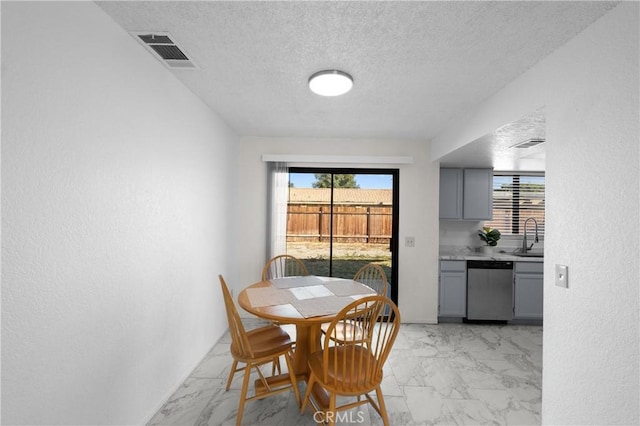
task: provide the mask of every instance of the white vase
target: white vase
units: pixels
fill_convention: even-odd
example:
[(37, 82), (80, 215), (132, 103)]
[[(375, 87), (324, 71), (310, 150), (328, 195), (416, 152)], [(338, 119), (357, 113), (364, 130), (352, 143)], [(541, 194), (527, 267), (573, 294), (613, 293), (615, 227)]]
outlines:
[(486, 245), (485, 246), (481, 246), (480, 251), (484, 254), (492, 254), (493, 252), (493, 247)]

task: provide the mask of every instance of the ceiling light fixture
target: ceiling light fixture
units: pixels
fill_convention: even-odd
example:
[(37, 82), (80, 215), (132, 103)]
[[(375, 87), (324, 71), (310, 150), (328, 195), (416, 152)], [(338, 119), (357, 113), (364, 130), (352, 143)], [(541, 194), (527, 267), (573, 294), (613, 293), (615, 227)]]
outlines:
[(353, 86), (353, 80), (351, 76), (343, 71), (335, 70), (324, 70), (315, 73), (310, 77), (308, 82), (310, 90), (315, 93), (322, 96), (338, 96), (347, 93)]

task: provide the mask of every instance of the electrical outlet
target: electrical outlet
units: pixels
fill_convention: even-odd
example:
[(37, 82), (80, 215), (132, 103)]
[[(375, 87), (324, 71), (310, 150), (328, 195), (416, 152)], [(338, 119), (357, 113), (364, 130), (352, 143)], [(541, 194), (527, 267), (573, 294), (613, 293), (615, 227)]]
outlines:
[(405, 246), (408, 247), (415, 247), (415, 237), (405, 237)]

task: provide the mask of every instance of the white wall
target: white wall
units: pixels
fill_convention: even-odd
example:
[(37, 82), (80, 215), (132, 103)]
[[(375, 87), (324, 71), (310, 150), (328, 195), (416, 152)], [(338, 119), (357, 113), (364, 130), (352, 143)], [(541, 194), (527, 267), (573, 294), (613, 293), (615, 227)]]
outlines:
[(262, 154), (330, 155), (355, 156), (409, 156), (414, 158), (413, 164), (396, 165), (364, 164), (296, 164), (302, 166), (398, 168), (400, 185), (399, 226), (400, 241), (404, 241), (404, 236), (415, 236), (415, 248), (408, 248), (400, 243), (399, 256), (399, 297), (398, 302), (403, 322), (426, 323), (437, 323), (438, 186), (439, 174), (439, 164), (430, 162), (428, 142), (421, 141), (329, 139), (243, 138), (240, 150), (239, 190), (242, 195), (239, 208), (241, 229), (238, 235), (239, 246), (240, 278), (234, 285), (238, 288), (260, 280), (261, 266), (265, 259), (266, 211), (266, 164), (261, 161)]
[(231, 259), (226, 244), (231, 241), (237, 156), (235, 135), (165, 68), (91, 2), (2, 2), (2, 424), (144, 424), (195, 366), (227, 328), (216, 274), (227, 272)]
[[(547, 124), (545, 270), (543, 381), (542, 415), (544, 424), (558, 425), (581, 424), (636, 424), (640, 421), (639, 318), (639, 175), (639, 3), (624, 2), (568, 43), (506, 87), (470, 114), (460, 119), (433, 141), (432, 155), (436, 158), (540, 106), (545, 106)], [(565, 289), (554, 285), (554, 264), (563, 264), (569, 267), (569, 288)]]

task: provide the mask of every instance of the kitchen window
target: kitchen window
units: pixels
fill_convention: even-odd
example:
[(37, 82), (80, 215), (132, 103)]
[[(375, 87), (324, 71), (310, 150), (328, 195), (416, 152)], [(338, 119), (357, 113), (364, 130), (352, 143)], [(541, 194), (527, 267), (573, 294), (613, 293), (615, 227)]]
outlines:
[[(485, 222), (485, 226), (496, 228), (504, 235), (524, 235), (524, 224), (527, 219), (532, 217), (537, 220), (539, 237), (544, 237), (545, 221), (545, 178), (544, 173), (533, 173), (519, 174), (499, 172), (494, 172), (493, 181), (493, 220)], [(534, 227), (530, 220), (528, 233), (532, 232)]]

